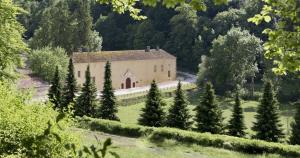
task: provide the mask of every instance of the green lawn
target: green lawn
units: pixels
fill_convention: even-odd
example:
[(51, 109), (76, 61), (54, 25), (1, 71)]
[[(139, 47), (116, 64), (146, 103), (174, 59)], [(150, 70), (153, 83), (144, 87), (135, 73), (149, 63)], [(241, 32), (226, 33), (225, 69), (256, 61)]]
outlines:
[[(118, 115), (120, 118), (121, 122), (127, 123), (130, 124), (137, 124), (137, 121), (141, 112), (141, 110), (144, 106), (144, 103), (137, 103), (139, 104), (135, 104), (126, 106), (120, 106), (119, 109)], [(259, 103), (256, 101), (242, 101), (242, 106), (244, 110), (244, 112), (245, 122), (248, 129), (247, 128), (247, 132), (250, 134), (253, 132), (249, 129), (252, 127), (252, 123), (256, 120), (255, 119), (254, 117), (256, 113), (255, 111)], [(294, 109), (286, 106), (281, 106), (286, 108), (281, 108), (280, 112), (281, 118), (281, 122), (286, 133), (287, 133), (287, 128), (289, 132), (290, 131), (290, 127), (289, 125), (292, 120), (292, 118), (294, 113)], [(225, 118), (224, 123), (228, 123), (227, 122), (231, 116), (231, 113), (232, 107), (234, 103), (233, 99), (221, 99), (219, 98), (218, 100), (223, 112), (223, 117)], [(195, 96), (196, 95), (190, 95), (190, 103), (189, 108), (192, 114), (194, 114), (193, 110), (195, 106), (198, 102)], [(167, 110), (170, 106), (172, 104), (173, 100), (172, 98), (168, 98), (163, 100), (168, 104), (165, 108), (167, 113)]]

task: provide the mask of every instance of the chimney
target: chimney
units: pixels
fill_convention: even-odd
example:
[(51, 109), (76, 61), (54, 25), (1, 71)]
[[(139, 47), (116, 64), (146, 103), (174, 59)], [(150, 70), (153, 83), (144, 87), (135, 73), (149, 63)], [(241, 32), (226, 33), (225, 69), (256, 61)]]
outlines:
[(147, 46), (145, 50), (145, 52), (150, 52), (150, 46)]
[(156, 51), (159, 51), (160, 49), (160, 47), (158, 46), (156, 46)]

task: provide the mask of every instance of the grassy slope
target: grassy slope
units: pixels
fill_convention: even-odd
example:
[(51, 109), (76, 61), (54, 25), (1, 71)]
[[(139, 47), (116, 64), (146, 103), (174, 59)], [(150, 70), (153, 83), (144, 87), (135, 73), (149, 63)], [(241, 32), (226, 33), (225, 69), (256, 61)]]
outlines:
[[(253, 155), (230, 151), (228, 150), (209, 147), (204, 147), (196, 145), (186, 146), (187, 145), (182, 145), (170, 140), (163, 142), (152, 143), (145, 139), (140, 139), (130, 138), (112, 135), (106, 134), (99, 132), (94, 132), (80, 129), (76, 129), (75, 132), (80, 134), (83, 140), (83, 144), (86, 145), (97, 144), (95, 137), (100, 140), (104, 140), (109, 137), (112, 138), (114, 147), (113, 151), (117, 152), (121, 158), (181, 158), (284, 158), (281, 156), (273, 154), (269, 155)], [(110, 156), (107, 157), (110, 158)]]
[[(130, 124), (137, 124), (137, 119), (138, 119), (141, 112), (141, 110), (144, 106), (144, 103), (140, 103), (136, 104), (127, 106), (120, 106), (119, 109), (118, 116), (120, 117), (121, 121), (122, 122)], [(254, 116), (255, 116), (256, 112), (255, 111), (259, 103), (256, 101), (242, 101), (242, 106), (244, 110), (244, 112), (245, 122), (248, 129), (247, 128), (247, 133), (251, 134), (252, 132), (251, 130), (252, 124), (255, 120)], [(232, 99), (217, 99), (219, 100), (219, 104), (223, 111), (223, 116), (225, 119), (224, 123), (228, 123), (227, 122), (231, 116), (232, 104), (233, 106), (234, 102)], [(281, 111), (281, 122), (283, 126), (283, 130), (284, 129), (286, 133), (288, 128), (290, 131), (290, 127), (289, 125), (292, 119), (294, 111), (295, 110), (290, 108), (286, 108), (282, 110)], [(189, 96), (190, 103), (189, 108), (192, 114), (194, 114), (193, 110), (196, 104), (198, 103), (197, 98), (194, 94)], [(171, 104), (172, 104), (173, 100), (172, 98), (167, 98), (169, 99), (164, 99), (167, 104), (166, 108), (164, 109), (168, 109)]]

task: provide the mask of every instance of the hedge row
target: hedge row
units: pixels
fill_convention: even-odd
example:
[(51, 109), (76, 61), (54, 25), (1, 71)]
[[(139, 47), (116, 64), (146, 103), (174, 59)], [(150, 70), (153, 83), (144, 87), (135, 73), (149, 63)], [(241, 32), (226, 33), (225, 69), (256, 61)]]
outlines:
[(80, 126), (86, 128), (97, 131), (101, 131), (107, 133), (131, 137), (139, 137), (148, 136), (152, 140), (157, 140), (170, 139), (175, 140), (179, 142), (190, 144), (197, 144), (203, 146), (208, 146), (227, 149), (237, 151), (254, 154), (267, 153), (273, 153), (282, 155), (287, 156), (300, 157), (300, 146), (296, 146), (278, 143), (267, 142), (265, 141), (248, 139), (229, 136), (223, 135), (215, 135), (208, 133), (201, 133), (171, 128), (157, 128), (147, 127), (136, 125), (129, 125), (122, 123), (114, 121), (98, 119), (85, 117), (81, 118), (78, 118)]

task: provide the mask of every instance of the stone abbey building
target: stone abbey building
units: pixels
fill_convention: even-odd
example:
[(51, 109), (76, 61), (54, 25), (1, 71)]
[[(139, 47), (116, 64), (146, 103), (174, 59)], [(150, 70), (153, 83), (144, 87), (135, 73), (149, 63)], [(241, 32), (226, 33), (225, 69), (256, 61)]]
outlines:
[(112, 79), (113, 89), (127, 89), (142, 86), (148, 85), (154, 80), (159, 83), (160, 82), (172, 81), (176, 79), (176, 57), (159, 48), (155, 49), (151, 49), (148, 47), (144, 50), (135, 50), (113, 51), (89, 52), (75, 52), (72, 57), (74, 62), (75, 74), (79, 86), (82, 86), (85, 80), (85, 72), (88, 65), (90, 65), (90, 68), (92, 79), (95, 83), (98, 90), (102, 90), (103, 86), (104, 78), (104, 68), (107, 61), (111, 61)]

